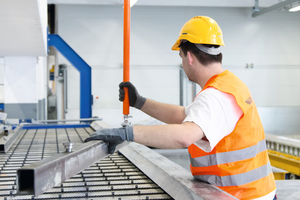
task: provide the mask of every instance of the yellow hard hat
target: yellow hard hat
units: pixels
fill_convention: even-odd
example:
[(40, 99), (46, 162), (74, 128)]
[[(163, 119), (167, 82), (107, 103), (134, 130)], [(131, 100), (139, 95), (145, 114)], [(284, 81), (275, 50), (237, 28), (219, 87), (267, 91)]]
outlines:
[(223, 36), (221, 28), (219, 26), (216, 22), (216, 21), (209, 17), (203, 16), (196, 16), (191, 19), (183, 25), (182, 29), (181, 29), (179, 37), (174, 45), (173, 44), (172, 50), (180, 50), (179, 46), (181, 42), (181, 40), (187, 40), (192, 43), (218, 45), (225, 46), (223, 39)]

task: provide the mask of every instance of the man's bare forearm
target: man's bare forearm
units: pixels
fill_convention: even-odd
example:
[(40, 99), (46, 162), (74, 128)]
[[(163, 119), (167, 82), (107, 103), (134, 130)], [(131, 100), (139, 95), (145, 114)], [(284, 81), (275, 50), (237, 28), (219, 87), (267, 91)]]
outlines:
[(178, 124), (182, 123), (186, 116), (185, 112), (185, 108), (181, 106), (177, 105), (168, 104), (162, 103), (149, 99), (147, 99), (141, 110), (152, 117), (153, 117), (165, 123), (170, 124)]
[(186, 122), (182, 124), (159, 125), (155, 126), (133, 126), (134, 140), (135, 142), (149, 146), (158, 148), (173, 149), (180, 148), (184, 148), (201, 139), (204, 135), (202, 129), (197, 125), (191, 122)]

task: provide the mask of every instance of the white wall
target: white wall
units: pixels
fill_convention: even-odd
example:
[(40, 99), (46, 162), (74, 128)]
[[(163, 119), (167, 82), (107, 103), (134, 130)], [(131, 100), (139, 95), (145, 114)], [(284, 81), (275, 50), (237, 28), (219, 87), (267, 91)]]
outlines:
[(36, 73), (37, 57), (5, 57), (5, 76), (4, 80), (5, 90), (5, 104), (18, 103), (37, 103), (37, 98), (36, 89), (37, 85), (36, 78)]
[(4, 110), (7, 114), (9, 118), (24, 119), (28, 119), (37, 118), (37, 105), (38, 101), (37, 96), (37, 75), (36, 71), (37, 61), (37, 57), (33, 57), (25, 56), (21, 57), (13, 56), (5, 56), (4, 79)]
[[(223, 52), (224, 57), (223, 62), (224, 68), (230, 70), (239, 76), (249, 87), (258, 106), (300, 106), (300, 90), (298, 90), (300, 74), (300, 36), (300, 28), (299, 24), (300, 12), (293, 13), (274, 11), (255, 18), (251, 17), (252, 8), (221, 8), (199, 7), (153, 7), (133, 6), (131, 16), (131, 79), (142, 95), (164, 102), (179, 104), (179, 68), (181, 61), (178, 52), (170, 50), (176, 40), (183, 24), (195, 15), (205, 15), (214, 18), (223, 30), (225, 45)], [(123, 29), (122, 25), (123, 13), (121, 6), (57, 5), (58, 17), (58, 33), (92, 68), (93, 80), (92, 84), (94, 97), (97, 96), (92, 115), (105, 114), (102, 109), (114, 108), (121, 111), (122, 104), (118, 103), (118, 85), (122, 80), (122, 71)], [(69, 75), (74, 78), (69, 78), (68, 88), (69, 100), (69, 108), (78, 109), (79, 105), (79, 88), (76, 72), (71, 69)], [(64, 58), (60, 57), (58, 62), (69, 64)], [(254, 68), (248, 69), (244, 68), (248, 64), (253, 63)]]
[(4, 66), (1, 70), (3, 70), (4, 78), (4, 95), (5, 112), (7, 112), (9, 118), (32, 119), (30, 118), (39, 119), (45, 119), (47, 111), (47, 105), (46, 101), (47, 93), (46, 61), (46, 57), (33, 57), (25, 56), (21, 57), (15, 56), (7, 56), (4, 58), (5, 62)]

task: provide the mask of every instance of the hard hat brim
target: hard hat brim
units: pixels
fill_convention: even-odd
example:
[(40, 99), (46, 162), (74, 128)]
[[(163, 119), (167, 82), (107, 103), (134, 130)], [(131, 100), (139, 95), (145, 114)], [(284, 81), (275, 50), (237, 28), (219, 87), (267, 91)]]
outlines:
[(171, 49), (175, 51), (179, 51), (180, 49), (179, 44), (180, 46), (181, 40), (177, 40), (175, 44), (173, 45)]

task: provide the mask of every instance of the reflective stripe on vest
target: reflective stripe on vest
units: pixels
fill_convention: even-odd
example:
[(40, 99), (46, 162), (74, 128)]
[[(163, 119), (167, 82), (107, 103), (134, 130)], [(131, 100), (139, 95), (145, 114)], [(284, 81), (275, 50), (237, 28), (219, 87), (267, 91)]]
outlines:
[(257, 154), (266, 150), (267, 150), (266, 144), (266, 140), (261, 140), (258, 144), (250, 147), (239, 150), (227, 152), (219, 153), (193, 158), (190, 157), (192, 167), (204, 167), (221, 164), (229, 163), (251, 158), (255, 157)]
[(217, 186), (223, 187), (227, 186), (231, 186), (242, 185), (252, 182), (265, 177), (269, 175), (272, 171), (272, 169), (270, 163), (267, 164), (253, 170), (249, 171), (245, 173), (238, 174), (227, 176), (207, 175), (203, 175), (195, 176), (197, 179), (208, 182)]

